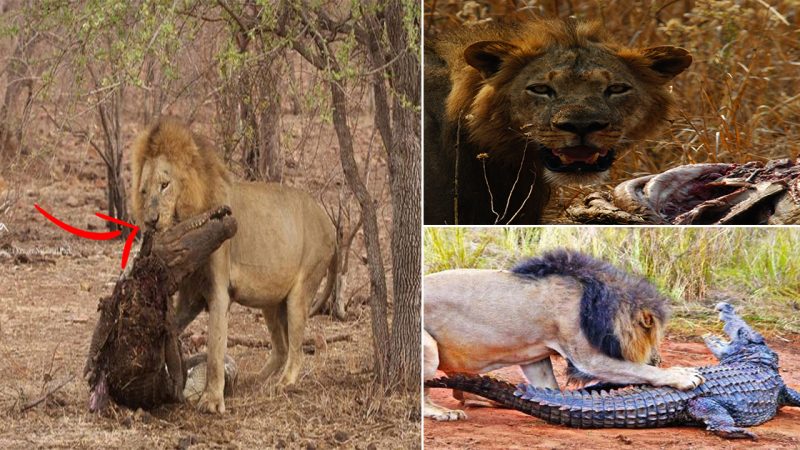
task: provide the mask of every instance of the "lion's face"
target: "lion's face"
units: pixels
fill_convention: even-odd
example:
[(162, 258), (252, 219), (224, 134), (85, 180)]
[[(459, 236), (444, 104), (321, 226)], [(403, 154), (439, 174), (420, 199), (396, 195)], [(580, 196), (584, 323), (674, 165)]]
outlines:
[(615, 333), (621, 344), (621, 350), (624, 358), (629, 361), (656, 366), (660, 365), (661, 359), (659, 347), (663, 337), (663, 330), (665, 329), (664, 318), (648, 308), (644, 307), (630, 311), (630, 305), (621, 305), (620, 309), (621, 313), (616, 315), (614, 327)]
[(565, 173), (575, 172), (598, 173), (608, 170), (614, 160), (614, 152), (625, 145), (625, 131), (634, 128), (636, 122), (641, 120), (644, 110), (641, 101), (641, 88), (633, 75), (617, 61), (607, 54), (589, 55), (585, 49), (574, 49), (559, 53), (550, 53), (524, 67), (507, 87), (511, 123), (530, 140), (539, 144), (546, 169), (552, 172)]
[(226, 203), (230, 176), (221, 160), (216, 155), (213, 149), (205, 140), (196, 138), (186, 126), (173, 118), (164, 118), (139, 136), (133, 147), (131, 162), (132, 170), (132, 197), (131, 208), (137, 225), (158, 230), (166, 229), (185, 219)]
[[(611, 166), (617, 153), (635, 141), (651, 136), (664, 121), (670, 103), (664, 84), (689, 66), (691, 58), (685, 50), (671, 47), (661, 47), (640, 51), (614, 51), (602, 45), (568, 46), (553, 46), (543, 49), (521, 48), (512, 43), (500, 41), (481, 41), (473, 44), (465, 50), (464, 56), (468, 64), (479, 71), (484, 81), (475, 98), (469, 120), (475, 129), (485, 126), (505, 127), (505, 133), (513, 133), (530, 145), (544, 166), (547, 178), (560, 183), (590, 183), (600, 181)], [(487, 135), (479, 131), (472, 136)]]
[(181, 187), (180, 179), (174, 176), (174, 169), (172, 163), (164, 155), (145, 160), (142, 166), (140, 182), (133, 195), (140, 197), (139, 204), (140, 208), (135, 219), (139, 224), (159, 231), (170, 227), (178, 221), (177, 205)]

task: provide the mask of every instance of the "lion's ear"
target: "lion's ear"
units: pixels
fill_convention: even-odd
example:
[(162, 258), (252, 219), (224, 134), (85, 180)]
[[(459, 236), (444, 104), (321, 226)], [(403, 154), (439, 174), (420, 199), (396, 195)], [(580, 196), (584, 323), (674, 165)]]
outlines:
[(510, 43), (502, 41), (480, 41), (469, 46), (464, 52), (464, 57), (467, 63), (479, 71), (484, 78), (488, 78), (495, 74), (500, 68), (504, 59), (506, 59), (512, 51), (519, 48)]
[(681, 73), (691, 65), (692, 61), (692, 56), (688, 51), (682, 48), (667, 46), (660, 46), (643, 50), (643, 55), (648, 59), (650, 63), (649, 67), (663, 77), (665, 81), (670, 80)]
[(653, 327), (655, 324), (655, 319), (651, 311), (645, 309), (645, 310), (640, 311), (640, 316), (639, 321), (642, 326), (646, 329), (654, 328)]

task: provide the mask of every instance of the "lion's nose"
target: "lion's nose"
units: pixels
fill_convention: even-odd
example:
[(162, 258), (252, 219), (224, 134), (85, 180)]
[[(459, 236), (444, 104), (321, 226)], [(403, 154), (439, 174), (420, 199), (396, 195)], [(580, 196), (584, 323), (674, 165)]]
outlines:
[(145, 221), (145, 224), (147, 228), (149, 228), (154, 229), (156, 225), (158, 222), (160, 215), (157, 213), (154, 215), (149, 216)]
[(609, 126), (609, 122), (572, 120), (566, 120), (562, 121), (554, 121), (552, 125), (558, 129), (576, 134), (582, 136), (588, 135), (588, 134), (605, 129)]

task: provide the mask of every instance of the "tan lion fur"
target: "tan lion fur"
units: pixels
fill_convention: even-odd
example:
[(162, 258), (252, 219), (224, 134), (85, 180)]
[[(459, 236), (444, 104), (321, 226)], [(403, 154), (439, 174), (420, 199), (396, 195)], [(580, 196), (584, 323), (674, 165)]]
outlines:
[[(572, 362), (577, 370), (608, 383), (665, 385), (683, 389), (693, 388), (703, 381), (695, 369), (678, 367), (663, 369), (646, 364), (659, 360), (658, 349), (665, 326), (649, 310), (630, 298), (621, 298), (613, 322), (624, 360), (607, 356), (589, 342), (580, 328), (582, 284), (573, 277), (556, 275), (529, 280), (507, 271), (462, 269), (439, 272), (424, 277), (423, 379), (436, 378), (437, 369), (449, 373), (484, 373), (507, 366), (520, 365), (530, 383), (539, 387), (558, 388), (550, 360), (552, 355), (559, 355)], [(426, 388), (424, 415), (439, 420), (458, 420), (467, 417), (461, 410), (447, 410), (430, 401)]]
[[(691, 65), (691, 56), (683, 49), (665, 46), (644, 49), (623, 47), (610, 40), (598, 22), (577, 22), (573, 20), (528, 20), (524, 21), (495, 22), (463, 27), (446, 33), (426, 43), (425, 64), (425, 223), (492, 224), (494, 219), (486, 184), (491, 185), (496, 209), (511, 197), (511, 212), (521, 208), (513, 223), (538, 223), (552, 184), (590, 184), (603, 180), (605, 171), (554, 172), (544, 169), (540, 146), (555, 149), (587, 144), (619, 153), (633, 144), (654, 136), (667, 122), (673, 102), (666, 83)], [(609, 127), (578, 139), (575, 134), (552, 125), (567, 118), (607, 122)], [(548, 101), (530, 95), (525, 86), (534, 83), (548, 83), (557, 88), (558, 94)], [(617, 81), (630, 85), (630, 91), (616, 96), (604, 96), (602, 89)], [(516, 191), (511, 187), (521, 164), (523, 168)], [(535, 185), (530, 196), (526, 196), (529, 185)]]
[(271, 336), (272, 350), (261, 374), (264, 379), (275, 377), (275, 387), (290, 385), (298, 379), (302, 357), (302, 343), (306, 320), (311, 301), (327, 271), (328, 280), (323, 295), (330, 295), (334, 283), (336, 263), (336, 234), (330, 218), (311, 196), (297, 189), (274, 183), (235, 182), (210, 144), (175, 118), (164, 118), (140, 135), (133, 148), (132, 165), (133, 170), (132, 209), (136, 224), (161, 230), (202, 211), (224, 204), (230, 206), (238, 225), (237, 234), (210, 256), (209, 262), (183, 282), (176, 299), (176, 313), (179, 329), (185, 327), (206, 306), (209, 311), (208, 368), (205, 389), (198, 402), (200, 410), (221, 413), (225, 411), (223, 395), (225, 345), (227, 338), (227, 313), (231, 301), (262, 310)]

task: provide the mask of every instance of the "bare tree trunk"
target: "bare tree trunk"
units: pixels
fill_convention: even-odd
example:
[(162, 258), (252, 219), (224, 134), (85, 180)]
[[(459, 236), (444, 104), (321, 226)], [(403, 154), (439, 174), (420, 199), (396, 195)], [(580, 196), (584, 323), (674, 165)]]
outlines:
[[(104, 139), (104, 159), (107, 170), (107, 195), (108, 203), (107, 207), (108, 215), (127, 222), (127, 199), (124, 181), (122, 177), (122, 166), (123, 152), (121, 116), (124, 99), (124, 85), (120, 85), (109, 95), (108, 99), (98, 104), (97, 108)], [(126, 239), (131, 229), (107, 221), (110, 230), (119, 229), (122, 233), (122, 238)]]
[(280, 82), (278, 63), (271, 59), (249, 66), (243, 67), (240, 77), (240, 90), (239, 111), (244, 134), (242, 139), (243, 161), (245, 168), (245, 174), (248, 179), (281, 182), (283, 172), (283, 157), (280, 145), (280, 92), (276, 87)]
[[(32, 101), (33, 89), (33, 79), (28, 66), (28, 59), (33, 48), (39, 38), (37, 34), (31, 35), (27, 32), (22, 32), (17, 38), (13, 51), (4, 70), (6, 75), (7, 83), (3, 97), (3, 102), (0, 106), (0, 159), (13, 157), (21, 145), (24, 123)], [(17, 101), (19, 97), (27, 88), (27, 99), (22, 113), (17, 116)]]
[[(261, 93), (261, 101), (265, 102), (262, 108), (259, 120), (259, 133), (261, 148), (261, 156), (258, 167), (262, 180), (280, 182), (283, 178), (283, 154), (280, 140), (281, 96), (275, 88), (280, 85), (280, 79), (274, 66), (261, 82), (263, 89)], [(263, 92), (269, 89), (273, 92)]]
[(360, 176), (354, 156), (353, 142), (347, 119), (346, 95), (340, 83), (330, 78), (327, 82), (331, 91), (333, 111), (333, 122), (340, 148), (340, 161), (348, 184), (358, 200), (364, 222), (363, 226), (366, 245), (371, 291), (371, 316), (376, 380), (384, 386), (388, 379), (389, 349), (386, 344), (389, 340), (387, 293), (384, 267), (381, 254), (376, 208), (368, 191)]
[[(392, 356), (390, 367), (391, 381), (408, 390), (418, 389), (420, 369), (420, 306), (421, 245), (420, 184), (420, 118), (419, 113), (420, 91), (420, 67), (419, 56), (411, 47), (403, 21), (405, 13), (402, 3), (398, 0), (387, 2), (384, 25), (376, 15), (365, 16), (367, 31), (362, 37), (374, 69), (385, 68), (375, 73), (372, 81), (375, 104), (375, 122), (383, 141), (389, 163), (392, 204), (392, 254), (394, 307), (391, 340), (386, 342)], [(386, 87), (386, 79), (390, 80), (392, 91), (391, 110)], [(388, 34), (388, 45), (380, 45), (384, 41), (384, 29)]]
[[(239, 18), (234, 33), (241, 54), (256, 53), (256, 58), (252, 61), (248, 61), (240, 68), (239, 81), (240, 92), (238, 109), (243, 130), (242, 143), (242, 157), (246, 179), (281, 182), (283, 173), (283, 158), (280, 141), (281, 92), (280, 94), (281, 69), (279, 61), (285, 58), (285, 52), (281, 50), (276, 55), (268, 54), (274, 50), (266, 47), (264, 34), (261, 41), (255, 41), (239, 26), (254, 27), (258, 24), (257, 15), (259, 10), (246, 8), (253, 15)], [(254, 43), (254, 47), (249, 44)]]
[[(258, 169), (263, 180), (267, 181), (278, 182), (282, 181), (283, 169), (283, 155), (281, 150), (280, 137), (281, 98), (280, 89), (281, 79), (278, 64), (271, 59), (262, 64), (264, 70), (259, 72), (258, 76), (259, 110), (258, 133), (261, 150), (258, 165)], [(280, 55), (286, 54), (281, 50)]]
[(144, 83), (149, 89), (144, 92), (144, 98), (142, 104), (142, 123), (146, 126), (158, 119), (161, 114), (164, 105), (166, 101), (166, 90), (164, 86), (167, 82), (159, 71), (160, 66), (153, 55), (146, 55), (144, 65)]

